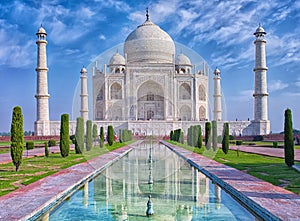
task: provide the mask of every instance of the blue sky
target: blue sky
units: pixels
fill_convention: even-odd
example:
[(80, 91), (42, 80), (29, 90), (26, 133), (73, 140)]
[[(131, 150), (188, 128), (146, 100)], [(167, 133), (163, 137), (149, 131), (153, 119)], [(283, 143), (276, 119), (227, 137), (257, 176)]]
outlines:
[(48, 43), (47, 48), (49, 72), (48, 76), (50, 99), (50, 120), (59, 120), (62, 113), (71, 113), (73, 94), (80, 75), (80, 70), (83, 65), (87, 66), (98, 54), (124, 41), (129, 33), (145, 21), (145, 8), (149, 7), (151, 21), (155, 23), (170, 34), (175, 41), (188, 46), (200, 54), (212, 68), (218, 67), (221, 71), (223, 93), (226, 99), (227, 107), (227, 120), (241, 119), (242, 120), (253, 119), (254, 51), (254, 38), (253, 34), (260, 22), (267, 33), (267, 53), (269, 104), (269, 118), (271, 122), (271, 131), (276, 132), (283, 130), (284, 112), (286, 108), (292, 109), (294, 127), (300, 129), (298, 118), (300, 111), (300, 1), (288, 1), (268, 0), (262, 1), (240, 0), (220, 1), (190, 0), (127, 1), (111, 0), (83, 0), (79, 1), (63, 0), (2, 0), (0, 9), (0, 131), (9, 131), (13, 106), (20, 105), (23, 109), (25, 124), (25, 130), (33, 130), (36, 111), (36, 101), (34, 96), (36, 91), (36, 32), (42, 23), (48, 34)]

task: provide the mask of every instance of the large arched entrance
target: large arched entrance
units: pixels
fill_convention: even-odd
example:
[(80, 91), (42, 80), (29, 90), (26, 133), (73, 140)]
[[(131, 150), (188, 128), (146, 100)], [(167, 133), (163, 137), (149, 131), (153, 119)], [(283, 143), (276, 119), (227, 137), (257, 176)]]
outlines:
[(164, 120), (164, 92), (162, 86), (157, 83), (153, 81), (149, 80), (141, 85), (138, 90), (137, 93), (138, 118), (138, 120), (151, 120), (149, 119), (158, 120)]

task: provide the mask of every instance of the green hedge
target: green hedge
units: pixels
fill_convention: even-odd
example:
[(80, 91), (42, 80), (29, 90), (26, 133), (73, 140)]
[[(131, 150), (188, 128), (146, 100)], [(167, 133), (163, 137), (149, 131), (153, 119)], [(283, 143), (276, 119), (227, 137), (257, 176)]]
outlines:
[(123, 129), (124, 130), (120, 130), (119, 133), (119, 142), (121, 143), (126, 142), (132, 140), (132, 132), (131, 130)]
[[(173, 133), (172, 140), (176, 142), (183, 143), (184, 143), (184, 134), (182, 130), (183, 129), (177, 129), (173, 131)], [(172, 133), (171, 131), (170, 135)]]
[(238, 145), (242, 145), (243, 143), (243, 141), (241, 140), (236, 140), (235, 144)]
[(197, 147), (201, 148), (202, 146), (202, 133), (201, 126), (199, 125), (193, 125), (188, 128), (187, 141), (188, 146)]
[(26, 148), (27, 150), (34, 149), (34, 141), (27, 141), (26, 144)]
[(51, 147), (52, 146), (56, 146), (57, 144), (56, 140), (49, 140), (48, 142), (48, 146)]

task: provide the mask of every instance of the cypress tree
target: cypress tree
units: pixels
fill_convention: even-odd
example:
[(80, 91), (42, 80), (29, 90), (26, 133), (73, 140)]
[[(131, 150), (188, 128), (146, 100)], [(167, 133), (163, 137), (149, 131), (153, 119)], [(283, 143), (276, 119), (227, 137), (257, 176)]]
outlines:
[(286, 109), (285, 112), (284, 132), (284, 148), (285, 158), (285, 162), (290, 168), (293, 164), (294, 166), (294, 143), (293, 138), (292, 119), (292, 114), (290, 109)]
[(101, 149), (104, 145), (104, 129), (102, 125), (100, 128), (100, 147)]
[(179, 143), (184, 144), (184, 134), (183, 130), (180, 129), (180, 132)]
[(199, 126), (198, 135), (197, 146), (198, 148), (202, 148), (202, 129), (200, 124)]
[(109, 125), (107, 131), (107, 141), (110, 147), (111, 146), (112, 146), (114, 142), (114, 130), (112, 125)]
[(218, 148), (218, 144), (217, 139), (218, 141), (217, 127), (217, 123), (214, 119), (214, 121), (212, 121), (212, 143), (213, 149), (215, 152)]
[(82, 117), (78, 117), (77, 120), (76, 124), (75, 139), (75, 150), (76, 154), (82, 154), (84, 150), (84, 119)]
[(86, 150), (89, 151), (91, 150), (92, 146), (92, 122), (91, 120), (87, 120), (86, 123)]
[(96, 142), (97, 140), (98, 132), (97, 125), (95, 124), (93, 124), (93, 141)]
[(67, 157), (69, 155), (70, 145), (69, 127), (69, 115), (67, 114), (62, 114), (61, 116), (61, 120), (60, 137), (60, 148), (61, 156), (63, 157)]
[(49, 153), (48, 142), (46, 142), (48, 141), (44, 142), (45, 154), (46, 157), (50, 156), (49, 155)]
[(229, 125), (226, 121), (226, 123), (224, 123), (223, 128), (223, 134), (222, 145), (222, 149), (225, 154), (227, 154), (229, 149)]
[(205, 145), (207, 150), (209, 150), (211, 147), (211, 138), (212, 140), (211, 135), (211, 124), (210, 122), (206, 122), (205, 125)]
[(174, 134), (173, 129), (170, 133), (170, 140), (173, 141), (173, 138)]
[(23, 116), (21, 107), (17, 106), (13, 109), (11, 128), (10, 132), (11, 134), (11, 155), (12, 161), (15, 166), (16, 171), (18, 171), (20, 166), (22, 162), (22, 159), (24, 147), (24, 137), (23, 120)]

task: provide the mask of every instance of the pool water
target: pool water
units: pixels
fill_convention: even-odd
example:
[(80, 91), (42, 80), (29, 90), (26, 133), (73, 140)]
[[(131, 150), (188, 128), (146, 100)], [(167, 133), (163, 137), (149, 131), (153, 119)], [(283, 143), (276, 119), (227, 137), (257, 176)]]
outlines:
[[(121, 159), (106, 169), (94, 179), (86, 184), (58, 206), (50, 212), (49, 220), (103, 220), (107, 221), (120, 220), (157, 220), (161, 221), (168, 220), (244, 220), (256, 220), (253, 215), (219, 187), (197, 170), (162, 144), (154, 143), (142, 143)], [(148, 198), (151, 194), (152, 208), (154, 212), (153, 216), (147, 217), (146, 214)]]

